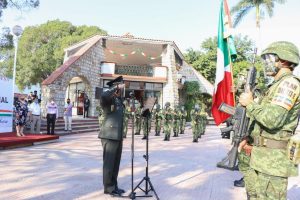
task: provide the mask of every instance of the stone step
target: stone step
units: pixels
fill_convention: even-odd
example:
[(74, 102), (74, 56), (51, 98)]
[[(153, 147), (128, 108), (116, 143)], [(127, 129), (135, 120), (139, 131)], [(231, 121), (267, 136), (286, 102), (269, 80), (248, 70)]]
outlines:
[[(84, 129), (97, 128), (99, 129), (99, 124), (91, 124), (87, 125), (79, 125), (73, 126), (72, 124), (72, 130), (80, 130)], [(62, 126), (55, 126), (55, 130), (60, 131), (64, 131), (65, 126), (64, 125)], [(41, 132), (42, 130), (43, 132), (47, 130), (47, 127), (46, 126), (42, 126), (41, 128)]]
[[(98, 120), (96, 121), (91, 121), (83, 122), (79, 122), (75, 121), (74, 123), (72, 120), (72, 126), (81, 125), (93, 125), (98, 124), (99, 126), (99, 122)], [(56, 122), (55, 125), (58, 126), (63, 126), (66, 124), (63, 122)], [(46, 122), (42, 122), (41, 124), (42, 126), (46, 126), (47, 124)]]
[(65, 135), (69, 135), (83, 133), (95, 132), (99, 131), (99, 128), (91, 128), (87, 129), (82, 129), (76, 130), (72, 130), (72, 132), (63, 131), (59, 130), (60, 131), (55, 131), (55, 135), (60, 135), (58, 136)]

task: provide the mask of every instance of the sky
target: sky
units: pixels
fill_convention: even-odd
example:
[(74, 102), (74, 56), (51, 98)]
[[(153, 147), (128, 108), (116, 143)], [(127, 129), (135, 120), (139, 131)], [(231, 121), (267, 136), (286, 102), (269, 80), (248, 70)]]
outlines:
[[(41, 24), (51, 20), (58, 19), (68, 21), (75, 25), (95, 25), (105, 30), (111, 35), (123, 35), (128, 32), (137, 37), (156, 39), (169, 40), (174, 41), (183, 53), (189, 48), (200, 49), (201, 42), (210, 37), (217, 35), (218, 19), (220, 4), (220, 0), (153, 0), (149, 1), (141, 0), (88, 0), (84, 1), (80, 0), (40, 0), (40, 7), (28, 12), (21, 12), (16, 10), (10, 9), (5, 10), (0, 24), (0, 28), (5, 26), (12, 27), (17, 24), (23, 27)], [(300, 48), (300, 11), (300, 0), (288, 0), (284, 5), (276, 4), (274, 12), (274, 16), (270, 18), (266, 15), (261, 24), (261, 28), (260, 39), (258, 40), (257, 31), (255, 27), (255, 11), (250, 12), (239, 25), (234, 30), (234, 34), (248, 35), (252, 39), (258, 43), (260, 48), (264, 48), (270, 43), (277, 40), (285, 40), (293, 42)], [(228, 0), (229, 8), (234, 5), (240, 0)]]
[[(206, 39), (217, 35), (220, 0), (150, 0), (84, 0), (40, 0), (40, 7), (32, 10), (23, 12), (13, 9), (5, 9), (0, 23), (0, 28), (7, 27), (11, 28), (15, 25), (19, 25), (23, 27), (38, 25), (56, 19), (68, 21), (75, 25), (93, 25), (105, 30), (111, 35), (123, 35), (127, 33), (139, 37), (153, 39), (169, 40), (174, 41), (182, 52), (185, 53), (187, 49), (192, 48), (195, 50), (200, 50), (201, 43)], [(266, 13), (264, 18), (261, 22), (261, 29), (259, 35), (255, 25), (255, 10), (250, 11), (243, 20), (233, 31), (233, 35), (241, 34), (243, 36), (247, 36), (254, 41), (259, 49), (259, 51), (267, 47), (267, 45), (275, 41), (284, 40), (292, 42), (300, 49), (300, 0), (287, 0), (286, 4), (276, 4), (273, 17), (271, 19)], [(230, 9), (240, 0), (227, 0)], [(300, 67), (297, 67), (294, 73), (300, 75)]]

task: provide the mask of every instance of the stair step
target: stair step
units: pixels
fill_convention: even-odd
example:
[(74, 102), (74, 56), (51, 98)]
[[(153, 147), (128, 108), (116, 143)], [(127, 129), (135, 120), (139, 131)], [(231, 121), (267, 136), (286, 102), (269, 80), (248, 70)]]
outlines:
[(74, 130), (73, 129), (71, 133), (66, 131), (55, 131), (55, 135), (59, 135), (60, 136), (65, 135), (69, 135), (83, 133), (87, 133), (92, 132), (99, 131), (99, 128), (90, 128), (90, 129)]
[[(72, 124), (72, 130), (79, 130), (84, 129), (95, 128), (99, 128), (99, 124), (94, 124), (89, 125), (85, 125), (73, 126)], [(55, 130), (64, 130), (65, 126), (55, 126)], [(46, 128), (48, 127), (45, 126), (41, 127), (42, 132), (43, 131), (45, 131), (48, 129)]]
[[(95, 124), (99, 125), (99, 121), (91, 122), (89, 122), (91, 121), (87, 122), (82, 123), (84, 122), (73, 122), (72, 120), (72, 126), (81, 125), (97, 125)], [(66, 124), (63, 122), (57, 122), (56, 121), (55, 126), (63, 126)], [(40, 124), (42, 125), (40, 126), (47, 126), (47, 123), (45, 122)]]

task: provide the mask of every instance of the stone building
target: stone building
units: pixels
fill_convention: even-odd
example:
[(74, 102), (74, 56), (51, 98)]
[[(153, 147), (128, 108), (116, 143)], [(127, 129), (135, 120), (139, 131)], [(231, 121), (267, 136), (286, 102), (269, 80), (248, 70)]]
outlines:
[(64, 63), (59, 67), (46, 79), (42, 82), (42, 108), (44, 114), (47, 102), (53, 97), (59, 107), (59, 117), (63, 116), (63, 107), (68, 97), (73, 104), (73, 115), (82, 115), (83, 109), (83, 100), (87, 95), (90, 100), (90, 116), (97, 116), (96, 106), (100, 104), (99, 99), (101, 92), (107, 88), (107, 82), (121, 75), (124, 77), (126, 87), (125, 97), (129, 99), (129, 93), (133, 92), (136, 98), (146, 107), (151, 107), (155, 98), (158, 98), (158, 102), (162, 105), (169, 101), (172, 106), (179, 104), (179, 91), (184, 80), (196, 80), (200, 83), (202, 92), (212, 94), (212, 85), (200, 75), (192, 68), (185, 63), (183, 55), (177, 46), (173, 41), (169, 41), (139, 38), (135, 38), (131, 36), (103, 36), (97, 35), (73, 45), (65, 49)]

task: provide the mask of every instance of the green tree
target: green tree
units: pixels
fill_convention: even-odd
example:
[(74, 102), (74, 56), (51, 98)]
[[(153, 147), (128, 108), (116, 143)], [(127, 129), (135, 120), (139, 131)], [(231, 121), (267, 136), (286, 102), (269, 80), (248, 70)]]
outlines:
[[(202, 42), (200, 51), (196, 51), (190, 48), (185, 55), (185, 60), (190, 64), (206, 78), (206, 79), (212, 83), (214, 83), (215, 77), (217, 57), (217, 37), (211, 37)], [(248, 68), (253, 57), (253, 52), (254, 46), (252, 41), (246, 36), (243, 37), (239, 35), (233, 39), (234, 40), (237, 52), (237, 57), (233, 69), (233, 76), (236, 77), (238, 73), (244, 69)]]
[[(16, 81), (17, 85), (21, 88), (33, 84), (41, 83), (46, 78), (58, 67), (63, 63), (64, 53), (64, 48), (83, 40), (93, 35), (99, 34), (102, 35), (107, 35), (106, 31), (94, 26), (73, 26), (70, 22), (55, 20), (36, 26), (32, 26), (26, 27), (19, 41), (18, 58)], [(9, 59), (0, 64), (0, 67), (7, 68), (6, 73), (8, 76), (12, 76), (12, 62), (13, 56), (11, 55)]]
[(191, 110), (197, 102), (198, 104), (201, 96), (199, 83), (196, 81), (186, 81), (184, 84), (183, 90), (184, 90), (186, 97), (185, 107), (187, 111), (187, 121), (190, 121), (190, 114)]
[(39, 6), (39, 0), (0, 0), (0, 19), (2, 16), (4, 8), (5, 9), (10, 8), (14, 8), (22, 11), (27, 10), (33, 8), (35, 8)]
[(274, 12), (274, 8), (276, 3), (282, 4), (286, 2), (286, 0), (240, 0), (236, 5), (231, 8), (231, 12), (234, 16), (233, 26), (236, 27), (249, 12), (253, 9), (255, 9), (256, 17), (256, 25), (257, 29), (260, 29), (260, 21), (264, 16), (265, 11), (268, 13), (269, 17), (272, 17)]

